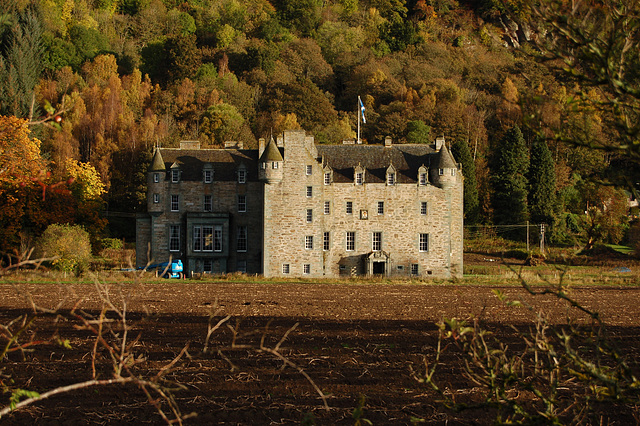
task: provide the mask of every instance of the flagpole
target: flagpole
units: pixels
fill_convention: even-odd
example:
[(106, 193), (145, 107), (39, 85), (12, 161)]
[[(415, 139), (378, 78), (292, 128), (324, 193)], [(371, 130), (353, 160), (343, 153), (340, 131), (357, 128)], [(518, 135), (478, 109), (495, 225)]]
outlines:
[(359, 144), (361, 143), (360, 136), (360, 118), (361, 114), (360, 103), (360, 98), (358, 95), (357, 108), (357, 115), (358, 119), (357, 124), (357, 144)]

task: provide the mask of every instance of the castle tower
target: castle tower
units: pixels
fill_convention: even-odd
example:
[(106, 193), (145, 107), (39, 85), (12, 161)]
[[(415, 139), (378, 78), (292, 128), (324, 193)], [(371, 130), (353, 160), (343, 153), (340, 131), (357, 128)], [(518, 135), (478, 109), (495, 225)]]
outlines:
[(158, 214), (163, 212), (164, 208), (165, 187), (166, 171), (164, 161), (159, 149), (156, 148), (151, 164), (147, 172), (147, 209), (150, 214)]
[(267, 183), (274, 183), (281, 182), (283, 178), (283, 161), (284, 161), (279, 149), (272, 138), (266, 146), (259, 159), (259, 179)]
[(438, 153), (435, 166), (430, 168), (432, 173), (431, 180), (436, 186), (443, 188), (450, 188), (458, 182), (457, 170), (457, 166), (451, 154), (445, 144), (442, 144)]

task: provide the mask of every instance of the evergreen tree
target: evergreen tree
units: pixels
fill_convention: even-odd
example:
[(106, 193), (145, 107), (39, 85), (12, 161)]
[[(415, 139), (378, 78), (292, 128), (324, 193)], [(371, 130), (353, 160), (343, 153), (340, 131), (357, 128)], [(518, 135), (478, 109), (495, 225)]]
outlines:
[(43, 70), (42, 63), (43, 46), (42, 39), (42, 27), (36, 11), (28, 8), (22, 12), (13, 14), (2, 14), (3, 22), (4, 22), (0, 47), (0, 104), (0, 115), (13, 115), (25, 118), (30, 118), (34, 96), (34, 89), (38, 83)]
[(494, 155), (491, 180), (494, 191), (492, 202), (494, 210), (494, 223), (503, 225), (524, 224), (528, 218), (527, 200), (528, 196), (527, 185), (527, 175), (529, 168), (529, 158), (524, 139), (519, 127), (517, 125), (508, 130), (500, 142)]
[(554, 223), (554, 209), (556, 202), (556, 185), (554, 161), (546, 143), (544, 140), (540, 140), (532, 145), (529, 174), (529, 205), (530, 217), (533, 222), (551, 225)]
[(452, 153), (455, 159), (462, 164), (462, 171), (464, 178), (464, 216), (467, 224), (472, 224), (477, 223), (479, 212), (479, 203), (475, 164), (471, 155), (467, 142), (463, 140), (457, 140), (452, 147)]

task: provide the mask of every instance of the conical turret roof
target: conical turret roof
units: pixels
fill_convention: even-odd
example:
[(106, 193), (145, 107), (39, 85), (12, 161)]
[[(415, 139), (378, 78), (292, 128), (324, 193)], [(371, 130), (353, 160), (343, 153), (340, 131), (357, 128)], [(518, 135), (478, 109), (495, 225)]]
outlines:
[(153, 172), (161, 171), (165, 171), (165, 164), (159, 149), (157, 148), (156, 148), (151, 164), (148, 171)]
[(439, 152), (438, 157), (437, 164), (437, 168), (442, 169), (453, 169), (457, 168), (456, 163), (451, 154), (445, 145), (443, 145)]
[(267, 145), (262, 155), (259, 160), (261, 162), (282, 162), (283, 158), (281, 153), (273, 139), (271, 139)]

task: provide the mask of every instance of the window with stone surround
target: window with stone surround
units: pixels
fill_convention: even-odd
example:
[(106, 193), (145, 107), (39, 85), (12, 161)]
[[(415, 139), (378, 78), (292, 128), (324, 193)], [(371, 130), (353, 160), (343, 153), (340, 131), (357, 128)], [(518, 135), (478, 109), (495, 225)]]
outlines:
[(311, 265), (309, 264), (304, 264), (303, 267), (303, 274), (310, 274), (311, 270)]
[(411, 264), (411, 275), (418, 275), (419, 271), (419, 265), (417, 264)]
[(313, 166), (311, 165), (306, 165), (306, 175), (312, 175)]
[(290, 272), (290, 264), (286, 263), (287, 264), (282, 264), (282, 273), (285, 274), (289, 274)]
[(313, 196), (313, 187), (311, 186), (307, 186), (306, 189), (306, 195), (309, 199), (310, 198)]
[(420, 233), (419, 236), (419, 251), (422, 252), (428, 252), (429, 248), (429, 234), (427, 233)]
[(324, 175), (324, 185), (330, 185), (331, 183), (331, 173), (329, 172), (325, 172)]
[(238, 203), (237, 208), (238, 206), (238, 212), (246, 212), (247, 210), (247, 204), (246, 195), (242, 194), (239, 194), (237, 199)]
[(240, 252), (246, 252), (247, 250), (247, 227), (245, 226), (238, 226), (237, 229), (237, 251)]
[(381, 251), (382, 236), (382, 232), (373, 232), (372, 237), (372, 251)]
[(327, 231), (323, 233), (323, 250), (326, 251), (330, 250), (330, 232)]
[(172, 212), (176, 212), (179, 211), (179, 195), (175, 194), (172, 194), (171, 197), (171, 205), (170, 207)]
[(203, 173), (203, 177), (204, 183), (206, 183), (207, 184), (212, 182), (213, 174), (213, 170), (204, 170)]
[(355, 176), (355, 184), (358, 185), (363, 185), (363, 173), (361, 172), (357, 172)]
[(156, 193), (154, 193), (153, 196), (153, 203), (157, 204), (158, 203), (160, 202), (160, 194)]
[(214, 227), (210, 225), (197, 225), (193, 227), (193, 251), (196, 252), (204, 251), (205, 252), (209, 252), (213, 251), (213, 239)]
[(154, 173), (153, 175), (153, 179), (154, 183), (158, 183), (160, 181), (160, 177), (159, 173)]
[(423, 215), (427, 215), (427, 203), (426, 201), (422, 201), (420, 205), (420, 214)]
[(346, 214), (353, 214), (353, 202), (351, 201), (346, 201)]
[(313, 248), (313, 236), (305, 236), (305, 249), (308, 250), (312, 250)]
[(330, 201), (325, 201), (324, 204), (324, 213), (325, 215), (329, 215), (330, 213)]
[(247, 261), (245, 260), (238, 260), (237, 263), (237, 271), (241, 273), (246, 273), (247, 271)]
[(347, 231), (346, 234), (346, 250), (349, 251), (354, 251), (355, 249), (355, 232), (353, 231)]
[(222, 225), (215, 225), (214, 227), (213, 238), (213, 248), (215, 252), (222, 252), (223, 242), (223, 230)]
[(180, 170), (176, 169), (173, 169), (171, 172), (171, 177), (172, 183), (178, 183), (180, 179)]
[(238, 183), (242, 184), (246, 183), (246, 170), (242, 169), (239, 169), (238, 172)]
[(377, 204), (377, 211), (378, 215), (383, 215), (384, 213), (384, 201), (378, 201)]
[(204, 195), (204, 211), (207, 212), (211, 212), (212, 210), (212, 195)]
[(180, 225), (170, 225), (169, 230), (169, 250), (173, 252), (180, 251)]
[(313, 209), (306, 209), (306, 222), (308, 223), (312, 223), (313, 221)]

